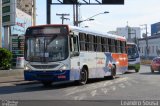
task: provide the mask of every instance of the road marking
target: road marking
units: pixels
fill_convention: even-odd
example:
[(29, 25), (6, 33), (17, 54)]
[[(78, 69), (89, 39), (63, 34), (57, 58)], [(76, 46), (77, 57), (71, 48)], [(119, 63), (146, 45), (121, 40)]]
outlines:
[(122, 83), (118, 85), (119, 87), (124, 88), (125, 88), (125, 85)]
[(85, 97), (86, 99), (86, 94), (83, 93), (83, 94), (76, 96), (73, 97), (75, 101), (76, 100), (84, 100)]
[(102, 88), (101, 91), (106, 95), (108, 93), (108, 89), (106, 88)]
[(90, 93), (91, 95), (93, 97), (97, 94), (97, 90), (94, 90)]
[(111, 88), (114, 92), (116, 90), (116, 86), (112, 86)]
[[(67, 91), (65, 96), (73, 95), (73, 94), (87, 91), (95, 90), (99, 88), (102, 88), (113, 85), (114, 84), (116, 84), (127, 81), (129, 78), (127, 77), (123, 78), (121, 78), (114, 80), (110, 81), (106, 81), (104, 84), (104, 81), (92, 84), (81, 86), (80, 86), (78, 90), (77, 88), (72, 91), (68, 92), (70, 91)], [(114, 86), (113, 90), (116, 89)]]

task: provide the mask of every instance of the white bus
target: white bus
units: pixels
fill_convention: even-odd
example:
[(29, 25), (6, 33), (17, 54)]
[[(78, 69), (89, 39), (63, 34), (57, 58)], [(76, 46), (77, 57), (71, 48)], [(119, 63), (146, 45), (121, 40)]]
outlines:
[(112, 76), (113, 78), (118, 74), (122, 74), (128, 70), (128, 59), (126, 51), (126, 39), (123, 37), (95, 31), (76, 27), (72, 27), (67, 25), (44, 25), (40, 26), (29, 27), (26, 31), (25, 38), (25, 65), (24, 76), (25, 80), (37, 80), (41, 82), (45, 85), (49, 85), (53, 82), (58, 81), (76, 81), (81, 84), (85, 84), (89, 78), (103, 78), (106, 76)]
[(140, 68), (140, 59), (139, 50), (136, 44), (135, 43), (127, 42), (128, 56), (128, 69), (133, 69), (136, 71), (134, 72), (139, 72)]

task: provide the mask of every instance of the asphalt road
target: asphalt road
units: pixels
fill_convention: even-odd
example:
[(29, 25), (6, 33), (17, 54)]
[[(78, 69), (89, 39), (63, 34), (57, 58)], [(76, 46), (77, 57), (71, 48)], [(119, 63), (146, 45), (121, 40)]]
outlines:
[(4, 100), (159, 100), (160, 98), (160, 74), (159, 72), (151, 73), (150, 71), (150, 67), (148, 66), (141, 66), (140, 72), (135, 74), (134, 70), (131, 70), (127, 73), (123, 75), (119, 75), (116, 79), (112, 80), (108, 79), (103, 79), (93, 80), (89, 81), (89, 83), (83, 86), (79, 86), (72, 83), (54, 84), (50, 87), (43, 87), (43, 85), (39, 83), (35, 82), (29, 83), (24, 83), (24, 81), (20, 82), (13, 82), (1, 83), (0, 86), (0, 98)]

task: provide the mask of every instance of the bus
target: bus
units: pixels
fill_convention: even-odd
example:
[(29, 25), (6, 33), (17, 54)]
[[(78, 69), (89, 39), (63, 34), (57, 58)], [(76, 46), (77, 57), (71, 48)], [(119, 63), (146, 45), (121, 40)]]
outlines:
[(136, 71), (134, 72), (139, 72), (140, 68), (140, 59), (139, 50), (137, 44), (129, 42), (127, 42), (128, 57), (128, 68), (129, 70), (133, 69)]
[(106, 76), (110, 76), (115, 79), (116, 74), (122, 74), (128, 70), (128, 59), (126, 49), (126, 39), (123, 37), (106, 33), (104, 33), (84, 28), (82, 28), (66, 25), (62, 25), (54, 24), (52, 25), (45, 25), (35, 26), (27, 28), (25, 35), (25, 50), (24, 55), (25, 61), (24, 76), (25, 80), (29, 81), (36, 80), (42, 82), (45, 86), (50, 85), (54, 82), (61, 81), (75, 81), (82, 85), (87, 83), (88, 79), (95, 78), (103, 78)]

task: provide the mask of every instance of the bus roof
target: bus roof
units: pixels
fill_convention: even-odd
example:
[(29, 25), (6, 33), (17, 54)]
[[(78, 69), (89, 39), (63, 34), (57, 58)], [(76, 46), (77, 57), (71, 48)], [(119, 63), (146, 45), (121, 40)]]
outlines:
[(126, 38), (121, 36), (116, 35), (107, 33), (108, 32), (102, 32), (91, 29), (86, 28), (82, 28), (74, 26), (72, 26), (64, 24), (48, 24), (50, 25), (47, 24), (45, 25), (39, 25), (28, 27), (31, 28), (39, 27), (52, 26), (65, 26), (69, 27), (69, 30), (71, 30), (75, 31), (73, 30), (77, 31), (89, 34), (92, 34), (98, 36), (106, 37), (119, 40), (124, 41), (126, 41)]
[(86, 28), (82, 28), (74, 26), (69, 26), (69, 29), (75, 31), (82, 32), (83, 33), (92, 34), (98, 36), (106, 37), (114, 39), (123, 40), (121, 41), (126, 41), (126, 38), (121, 36), (116, 35), (107, 33), (108, 32), (102, 32), (91, 29)]

